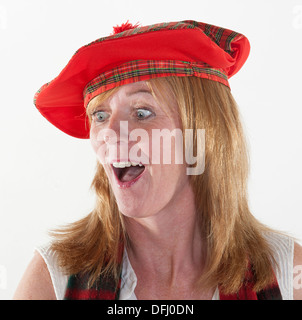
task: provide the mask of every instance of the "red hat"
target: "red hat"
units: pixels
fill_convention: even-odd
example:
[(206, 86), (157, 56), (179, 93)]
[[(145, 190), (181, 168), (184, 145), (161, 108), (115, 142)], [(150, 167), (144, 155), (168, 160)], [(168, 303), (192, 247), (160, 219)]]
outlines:
[(243, 35), (233, 31), (212, 25), (194, 21), (182, 21), (180, 22), (162, 23), (143, 27), (133, 26), (128, 23), (116, 28), (114, 34), (97, 40), (86, 45), (77, 50), (66, 66), (55, 79), (41, 87), (35, 96), (34, 101), (37, 108), (44, 117), (63, 132), (78, 138), (89, 138), (89, 124), (85, 108), (90, 100), (97, 95), (112, 88), (126, 84), (158, 77), (173, 76), (195, 76), (220, 82), (228, 86), (228, 79), (238, 71), (245, 62), (249, 54), (250, 46), (247, 38)]

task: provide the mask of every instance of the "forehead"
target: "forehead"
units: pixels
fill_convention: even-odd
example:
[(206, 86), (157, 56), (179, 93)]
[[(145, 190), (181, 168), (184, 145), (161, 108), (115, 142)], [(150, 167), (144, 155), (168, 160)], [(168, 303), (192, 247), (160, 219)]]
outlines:
[(168, 117), (174, 117), (177, 110), (177, 104), (175, 98), (171, 94), (166, 85), (163, 85), (159, 87), (152, 85), (152, 82), (146, 81), (137, 82), (124, 85), (118, 88), (108, 99), (104, 100), (105, 105), (120, 101), (121, 102), (134, 99), (134, 100), (139, 99), (138, 100), (142, 99), (151, 104), (156, 110), (160, 110), (164, 112)]
[(123, 90), (128, 93), (131, 92), (140, 91), (140, 90), (144, 91), (151, 92), (150, 88), (147, 84), (146, 81), (138, 81), (140, 82), (131, 83), (121, 86), (119, 90)]
[(125, 94), (129, 96), (133, 93), (141, 91), (151, 92), (151, 91), (145, 81), (140, 82), (128, 84), (118, 87), (116, 87), (108, 91), (106, 91), (96, 96), (91, 100), (89, 102), (87, 106), (86, 111), (88, 114), (92, 111), (97, 107), (107, 102), (111, 99), (118, 94), (120, 95)]
[(109, 101), (117, 97), (129, 97), (133, 96), (137, 94), (145, 94), (149, 96), (150, 99), (151, 97), (155, 98), (153, 91), (150, 86), (149, 87), (145, 81), (139, 81), (141, 82), (132, 83), (124, 85), (120, 87), (107, 99), (105, 99)]
[(89, 103), (86, 110), (89, 116), (91, 111), (95, 110), (99, 107), (109, 105), (113, 102), (122, 99), (135, 99), (143, 96), (143, 98), (149, 100), (155, 106), (161, 109), (167, 114), (174, 114), (177, 109), (177, 104), (175, 98), (168, 89), (167, 85), (163, 83), (159, 86), (154, 84), (158, 82), (150, 81), (140, 81), (138, 82), (130, 83), (110, 90), (100, 94), (92, 99)]

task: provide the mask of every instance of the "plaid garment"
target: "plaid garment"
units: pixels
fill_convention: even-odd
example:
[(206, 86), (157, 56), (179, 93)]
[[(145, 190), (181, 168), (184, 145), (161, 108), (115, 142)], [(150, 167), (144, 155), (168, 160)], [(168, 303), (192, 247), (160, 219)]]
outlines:
[(121, 278), (119, 281), (117, 287), (113, 278), (106, 278), (100, 277), (98, 281), (90, 288), (88, 288), (88, 274), (84, 275), (73, 275), (69, 277), (67, 288), (65, 294), (64, 300), (119, 300), (119, 294), (121, 282)]
[(274, 280), (271, 285), (260, 291), (256, 292), (252, 290), (254, 282), (254, 275), (253, 268), (249, 263), (248, 269), (246, 273), (244, 282), (238, 292), (233, 294), (225, 294), (220, 290), (219, 292), (220, 300), (282, 300), (282, 297), (278, 283), (275, 274), (274, 276)]
[(209, 65), (203, 62), (196, 63), (192, 62), (169, 60), (164, 61), (158, 60), (137, 60), (125, 63), (117, 67), (103, 73), (88, 83), (84, 90), (84, 106), (86, 107), (90, 100), (96, 96), (115, 87), (130, 83), (146, 80), (152, 78), (172, 76), (193, 76), (203, 78), (220, 82), (227, 86), (229, 86), (227, 75), (223, 71), (222, 69), (209, 67)]
[[(87, 284), (88, 282), (88, 275), (73, 275), (70, 276), (65, 294), (64, 300), (118, 300), (120, 291), (121, 281), (121, 277), (116, 287), (114, 279), (112, 278), (104, 278), (100, 277), (98, 281), (89, 289)], [(258, 292), (252, 291), (253, 281), (253, 275), (252, 268), (249, 266), (244, 283), (238, 292), (234, 294), (223, 294), (220, 289), (219, 292), (220, 300), (282, 300), (281, 294), (276, 277), (272, 285)]]

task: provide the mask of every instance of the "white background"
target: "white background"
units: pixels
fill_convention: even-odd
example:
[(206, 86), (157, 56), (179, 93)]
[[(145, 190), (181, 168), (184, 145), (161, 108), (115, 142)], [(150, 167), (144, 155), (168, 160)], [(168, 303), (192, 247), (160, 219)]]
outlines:
[(244, 1), (240, 0), (152, 1), (131, 0), (126, 1), (10, 0), (0, 0), (0, 167), (0, 299), (10, 299), (32, 255), (34, 247), (49, 240), (47, 234), (49, 230), (82, 217), (90, 212), (94, 204), (94, 195), (89, 189), (94, 173), (96, 161), (89, 141), (73, 138), (59, 131), (42, 117), (32, 103), (34, 93), (45, 83), (57, 76), (76, 50), (83, 45), (112, 32), (112, 27), (129, 19), (132, 23), (139, 22), (144, 25), (160, 22), (190, 19), (209, 23), (235, 30), (246, 35), (251, 43), (250, 57), (241, 71), (230, 80), (232, 92), (239, 105), (243, 119), (250, 150), (251, 166), (249, 185), (249, 198), (251, 210), (263, 223), (302, 239), (302, 140), (302, 0), (262, 0)]

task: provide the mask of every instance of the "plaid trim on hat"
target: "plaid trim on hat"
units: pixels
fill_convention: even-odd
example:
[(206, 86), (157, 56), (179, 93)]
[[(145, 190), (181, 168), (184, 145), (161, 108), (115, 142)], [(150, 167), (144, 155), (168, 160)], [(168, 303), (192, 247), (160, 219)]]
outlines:
[(211, 68), (208, 64), (201, 62), (196, 63), (194, 62), (179, 61), (169, 60), (165, 61), (151, 60), (147, 61), (141, 60), (137, 60), (128, 62), (101, 74), (87, 84), (84, 90), (84, 106), (86, 107), (91, 99), (98, 95), (115, 87), (127, 84), (159, 77), (176, 76), (193, 76), (203, 78), (220, 82), (229, 87), (229, 85), (227, 76), (222, 69), (216, 68)]
[(52, 81), (48, 82), (43, 85), (42, 86), (39, 90), (35, 93), (33, 101), (36, 106), (36, 102), (38, 95), (39, 97), (40, 92), (44, 90), (51, 82)]

